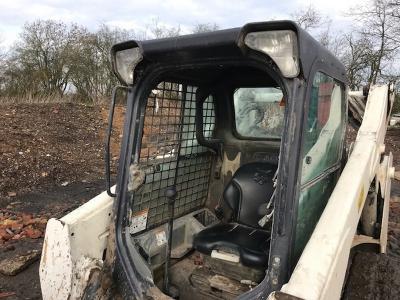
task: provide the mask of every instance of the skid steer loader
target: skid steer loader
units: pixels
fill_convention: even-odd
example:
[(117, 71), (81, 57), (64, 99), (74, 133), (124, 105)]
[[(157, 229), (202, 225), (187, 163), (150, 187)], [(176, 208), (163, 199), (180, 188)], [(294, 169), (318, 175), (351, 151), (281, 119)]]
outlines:
[[(44, 299), (234, 299), (338, 299), (341, 294), (351, 249), (364, 244), (372, 245), (372, 249), (384, 253), (386, 249), (390, 179), (393, 173), (391, 154), (384, 156), (384, 138), (393, 100), (392, 85), (373, 86), (365, 92), (348, 92), (344, 66), (333, 55), (292, 21), (249, 23), (240, 28), (148, 41), (130, 41), (114, 45), (111, 50), (114, 72), (123, 85), (115, 88), (112, 99), (106, 149), (107, 191), (60, 219), (52, 219), (48, 222), (40, 267), (41, 286)], [(110, 187), (109, 148), (116, 94), (124, 91), (127, 101), (125, 122), (116, 186)], [(356, 142), (347, 150), (345, 141), (348, 112), (349, 97), (367, 102)]]

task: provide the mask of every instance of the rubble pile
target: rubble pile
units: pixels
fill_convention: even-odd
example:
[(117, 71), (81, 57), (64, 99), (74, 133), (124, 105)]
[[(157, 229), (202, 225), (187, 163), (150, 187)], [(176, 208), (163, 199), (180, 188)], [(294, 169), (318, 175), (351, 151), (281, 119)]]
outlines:
[(11, 240), (18, 240), (24, 238), (38, 239), (44, 236), (45, 229), (48, 218), (42, 217), (38, 215), (34, 216), (33, 214), (21, 213), (17, 213), (4, 209), (0, 209), (0, 245), (4, 244)]

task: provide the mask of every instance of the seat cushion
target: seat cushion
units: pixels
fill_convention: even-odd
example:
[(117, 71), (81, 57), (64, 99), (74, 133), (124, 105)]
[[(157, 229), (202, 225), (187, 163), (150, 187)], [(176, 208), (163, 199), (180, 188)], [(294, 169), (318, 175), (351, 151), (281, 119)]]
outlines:
[(209, 256), (213, 250), (219, 250), (232, 251), (236, 253), (240, 256), (240, 262), (245, 266), (262, 269), (266, 268), (268, 264), (268, 257), (270, 237), (270, 233), (264, 230), (256, 229), (243, 225), (235, 223), (222, 224), (222, 223), (205, 229), (198, 233), (194, 238), (193, 245), (196, 250)]
[(242, 165), (235, 173), (232, 179), (227, 185), (224, 191), (223, 196), (224, 200), (232, 210), (233, 214), (233, 221), (242, 224), (256, 228), (259, 228), (258, 222), (266, 213), (266, 211), (260, 211), (260, 207), (268, 203), (274, 191), (273, 183), (273, 179), (277, 166), (266, 162), (255, 162)]

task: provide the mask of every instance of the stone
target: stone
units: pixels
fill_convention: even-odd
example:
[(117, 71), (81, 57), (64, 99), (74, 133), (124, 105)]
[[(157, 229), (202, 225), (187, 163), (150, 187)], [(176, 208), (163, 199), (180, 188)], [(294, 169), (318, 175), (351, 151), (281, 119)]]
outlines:
[(0, 263), (0, 273), (5, 274), (3, 275), (13, 276), (19, 273), (25, 269), (30, 265), (39, 259), (41, 254), (41, 251), (37, 250), (32, 250), (24, 254), (9, 258), (3, 259)]

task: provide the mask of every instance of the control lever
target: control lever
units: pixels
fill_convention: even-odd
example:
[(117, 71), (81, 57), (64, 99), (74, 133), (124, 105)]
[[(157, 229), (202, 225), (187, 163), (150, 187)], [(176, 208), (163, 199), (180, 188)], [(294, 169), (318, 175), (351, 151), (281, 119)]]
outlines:
[(176, 187), (172, 186), (166, 189), (165, 194), (168, 204), (169, 211), (168, 232), (168, 237), (166, 249), (166, 258), (164, 276), (164, 293), (168, 295), (173, 298), (177, 299), (179, 296), (179, 292), (177, 288), (173, 286), (169, 282), (169, 274), (170, 262), (172, 243), (173, 224), (174, 214), (174, 206), (177, 194)]

